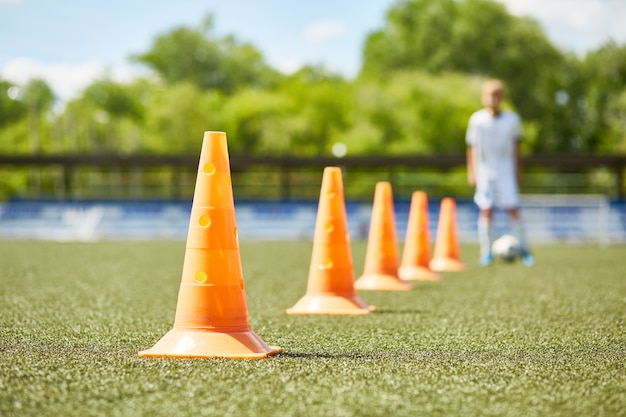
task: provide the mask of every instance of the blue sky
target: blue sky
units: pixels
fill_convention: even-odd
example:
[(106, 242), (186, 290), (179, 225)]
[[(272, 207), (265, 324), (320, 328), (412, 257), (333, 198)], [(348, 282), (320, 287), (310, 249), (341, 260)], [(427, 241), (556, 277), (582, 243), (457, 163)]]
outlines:
[[(0, 0), (0, 77), (20, 84), (35, 76), (44, 77), (61, 98), (69, 98), (105, 71), (115, 78), (124, 81), (141, 69), (129, 63), (128, 56), (148, 49), (154, 37), (175, 27), (197, 25), (208, 12), (214, 14), (216, 35), (234, 34), (239, 40), (249, 42), (261, 51), (269, 64), (288, 73), (305, 64), (322, 64), (349, 77), (354, 75), (360, 67), (362, 46), (368, 33), (381, 27), (393, 0), (326, 0), (304, 1), (267, 0), (60, 0)], [(532, 16), (539, 20), (548, 35), (558, 46), (581, 54), (598, 46), (610, 37), (626, 43), (626, 0), (501, 0), (513, 14)]]

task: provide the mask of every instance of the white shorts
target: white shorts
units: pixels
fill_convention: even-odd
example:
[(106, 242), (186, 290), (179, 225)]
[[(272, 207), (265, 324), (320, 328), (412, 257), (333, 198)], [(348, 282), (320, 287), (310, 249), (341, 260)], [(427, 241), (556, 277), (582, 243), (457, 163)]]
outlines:
[(518, 208), (519, 204), (518, 187), (515, 176), (504, 176), (499, 178), (491, 180), (486, 180), (477, 182), (474, 198), (475, 202), (481, 210), (491, 209), (495, 206), (505, 209)]

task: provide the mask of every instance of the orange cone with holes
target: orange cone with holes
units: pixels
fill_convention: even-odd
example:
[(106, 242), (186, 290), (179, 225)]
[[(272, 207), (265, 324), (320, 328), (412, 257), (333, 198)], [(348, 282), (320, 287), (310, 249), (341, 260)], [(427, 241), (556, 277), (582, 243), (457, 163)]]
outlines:
[(406, 291), (412, 289), (412, 285), (400, 279), (398, 275), (399, 263), (399, 257), (395, 218), (391, 183), (387, 182), (378, 182), (376, 186), (371, 220), (370, 225), (364, 270), (363, 274), (355, 283), (355, 289), (360, 290)]
[(457, 234), (456, 213), (456, 206), (455, 201), (451, 198), (444, 198), (441, 202), (440, 213), (433, 259), (430, 261), (430, 268), (434, 271), (450, 271), (455, 272), (465, 270), (465, 265), (461, 262), (460, 255), (460, 247)]
[(429, 265), (431, 258), (431, 246), (428, 213), (428, 204), (427, 193), (420, 191), (415, 191), (412, 196), (402, 258), (399, 274), (400, 278), (404, 280), (425, 281), (436, 281), (440, 279), (440, 275), (431, 270)]
[(172, 329), (150, 349), (139, 352), (140, 356), (157, 357), (259, 359), (281, 352), (281, 348), (269, 346), (250, 329), (235, 217), (226, 135), (222, 132), (205, 132), (200, 159), (191, 212), (182, 276), (174, 325)]
[(287, 310), (288, 314), (311, 315), (315, 314), (338, 315), (364, 315), (375, 309), (369, 306), (357, 296), (354, 286), (354, 275), (343, 188), (341, 168), (337, 167), (326, 167), (324, 170), (313, 242), (313, 248), (306, 293), (293, 307)]

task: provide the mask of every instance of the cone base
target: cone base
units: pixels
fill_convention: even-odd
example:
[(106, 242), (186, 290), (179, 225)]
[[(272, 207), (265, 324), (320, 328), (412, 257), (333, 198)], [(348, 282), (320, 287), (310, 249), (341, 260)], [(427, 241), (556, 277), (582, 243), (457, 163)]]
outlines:
[(375, 310), (375, 306), (369, 306), (356, 295), (351, 295), (347, 296), (328, 294), (317, 294), (305, 295), (291, 308), (286, 310), (287, 314), (294, 315), (363, 315)]
[(429, 267), (419, 266), (401, 266), (399, 269), (399, 277), (404, 280), (411, 281), (440, 281), (440, 275), (433, 271)]
[(252, 330), (235, 332), (218, 332), (199, 329), (186, 329), (174, 328), (165, 335), (150, 349), (138, 352), (139, 356), (146, 357), (200, 358), (224, 358), (245, 360), (262, 359), (281, 352), (282, 348), (269, 346), (257, 335)]
[(367, 274), (369, 275), (364, 275), (357, 280), (354, 285), (355, 289), (359, 290), (386, 291), (408, 291), (412, 289), (413, 285), (402, 280), (397, 276), (385, 274)]
[(449, 258), (436, 258), (431, 260), (430, 267), (432, 271), (441, 272), (445, 271), (452, 272), (459, 272), (465, 270), (465, 265), (460, 261), (455, 259)]

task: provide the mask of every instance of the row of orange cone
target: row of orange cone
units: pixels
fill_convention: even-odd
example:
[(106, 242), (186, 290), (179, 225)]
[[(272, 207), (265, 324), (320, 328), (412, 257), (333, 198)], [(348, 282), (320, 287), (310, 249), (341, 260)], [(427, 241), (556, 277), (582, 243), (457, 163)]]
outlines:
[(391, 183), (379, 182), (376, 186), (363, 274), (355, 283), (346, 214), (341, 169), (337, 167), (325, 167), (313, 241), (313, 250), (306, 294), (291, 308), (287, 310), (287, 314), (367, 314), (375, 308), (365, 304), (356, 294), (356, 290), (405, 291), (412, 289), (413, 285), (407, 281), (435, 281), (439, 279), (438, 271), (459, 271), (465, 269), (459, 258), (459, 246), (456, 234), (455, 205), (454, 200), (447, 198), (442, 201), (434, 258), (430, 259), (430, 245), (427, 195), (423, 192), (415, 192), (412, 197), (403, 256), (400, 264)]
[[(222, 132), (206, 132), (202, 147), (192, 207), (182, 276), (173, 328), (150, 349), (139, 352), (139, 356), (158, 357), (214, 357), (240, 359), (260, 359), (280, 352), (282, 348), (269, 346), (250, 329), (235, 217), (226, 135)], [(324, 171), (314, 235), (312, 256), (306, 293), (287, 313), (292, 314), (366, 314), (375, 309), (359, 298), (355, 290), (408, 290), (413, 287), (407, 280), (438, 280), (436, 271), (464, 269), (460, 261), (456, 229), (454, 199), (443, 199), (434, 256), (430, 261), (430, 245), (426, 194), (419, 192), (413, 194), (403, 255), (401, 265), (399, 261), (391, 185), (386, 182), (377, 183), (363, 276), (355, 282), (346, 215), (341, 168), (328, 166)]]

